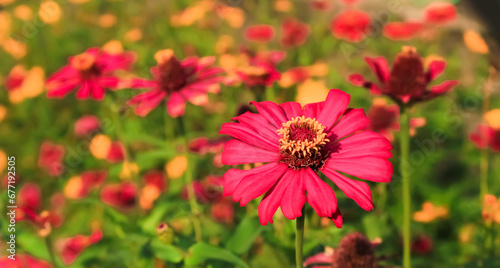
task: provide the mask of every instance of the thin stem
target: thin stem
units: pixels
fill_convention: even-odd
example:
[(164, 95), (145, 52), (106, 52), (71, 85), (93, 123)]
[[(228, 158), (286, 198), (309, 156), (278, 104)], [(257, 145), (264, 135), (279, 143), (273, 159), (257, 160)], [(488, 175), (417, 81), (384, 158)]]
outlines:
[(401, 106), (400, 125), (400, 148), (401, 152), (400, 159), (400, 167), (402, 182), (403, 208), (403, 268), (411, 268), (411, 253), (410, 249), (411, 233), (411, 200), (410, 185), (409, 162), (409, 120), (409, 113), (407, 107)]
[(53, 249), (51, 240), (50, 235), (47, 235), (45, 238), (45, 243), (48, 253), (49, 253), (50, 261), (51, 262), (53, 267), (57, 268), (58, 266), (56, 262), (54, 251)]
[(192, 172), (195, 168), (194, 164), (194, 160), (191, 156), (188, 149), (188, 140), (186, 134), (185, 123), (184, 125), (183, 117), (178, 117), (178, 122), (183, 138), (185, 142), (185, 154), (187, 161), (187, 167), (185, 173), (185, 183), (187, 184), (188, 196), (191, 211), (192, 215), (192, 222), (196, 240), (198, 242), (202, 242), (202, 232), (201, 223), (199, 218), (200, 214), (200, 210), (197, 203), (194, 189), (193, 178), (193, 172)]
[(303, 244), (304, 230), (305, 212), (303, 207), (302, 212), (302, 216), (296, 218), (296, 237), (295, 241), (296, 261), (296, 267), (298, 268), (302, 268), (303, 266)]
[(480, 200), (484, 199), (484, 195), (488, 193), (488, 148), (485, 148), (481, 150), (480, 166)]

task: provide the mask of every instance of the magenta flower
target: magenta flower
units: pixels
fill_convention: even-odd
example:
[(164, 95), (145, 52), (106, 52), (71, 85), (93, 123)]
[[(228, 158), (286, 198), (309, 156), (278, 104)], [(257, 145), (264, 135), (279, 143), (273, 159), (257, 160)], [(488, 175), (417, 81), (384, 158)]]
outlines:
[(219, 75), (224, 71), (220, 68), (216, 68), (212, 66), (214, 62), (214, 57), (206, 57), (202, 58), (190, 57), (181, 62), (174, 54), (172, 50), (168, 49), (159, 52), (154, 56), (159, 64), (151, 69), (154, 76), (154, 80), (139, 79), (133, 79), (131, 88), (145, 88), (149, 89), (147, 92), (139, 94), (128, 101), (128, 105), (136, 106), (135, 113), (140, 116), (145, 116), (152, 110), (157, 107), (162, 100), (166, 100), (166, 107), (169, 114), (173, 117), (183, 116), (187, 100), (196, 105), (205, 105), (208, 101), (207, 92), (217, 93), (220, 89), (218, 83), (223, 79)]
[(268, 163), (250, 170), (229, 169), (223, 177), (223, 196), (233, 195), (233, 200), (243, 206), (253, 199), (265, 194), (258, 208), (260, 221), (263, 225), (273, 222), (273, 216), (279, 206), (287, 219), (293, 219), (302, 215), (302, 208), (307, 201), (319, 216), (331, 218), (339, 229), (342, 225), (342, 219), (334, 192), (330, 186), (320, 179), (319, 172), (324, 174), (361, 207), (367, 211), (374, 208), (370, 187), (364, 182), (350, 179), (341, 173), (346, 173), (366, 180), (378, 182), (390, 182), (393, 171), (392, 165), (387, 159), (392, 157), (390, 142), (379, 134), (363, 130), (369, 122), (362, 109), (346, 109), (351, 97), (346, 93), (336, 89), (330, 91), (325, 102), (306, 104), (303, 108), (299, 103), (289, 102), (278, 105), (268, 101), (252, 103), (257, 108), (258, 114), (247, 112), (233, 119), (237, 122), (225, 123), (219, 133), (229, 135), (235, 138), (227, 143), (222, 154), (222, 163), (228, 165), (265, 162)]
[(354, 74), (349, 76), (350, 82), (356, 86), (361, 86), (369, 89), (371, 93), (377, 95), (382, 94), (390, 97), (399, 104), (404, 103), (411, 103), (426, 101), (445, 94), (451, 91), (459, 82), (457, 81), (446, 81), (439, 85), (433, 86), (428, 89), (429, 84), (439, 76), (446, 69), (446, 61), (438, 59), (431, 61), (425, 71), (424, 66), (424, 62), (414, 47), (403, 47), (403, 51), (397, 55), (391, 70), (390, 70), (386, 59), (382, 57), (370, 58), (366, 56), (365, 60), (379, 80), (379, 85), (370, 81), (366, 81), (361, 74)]
[(69, 58), (69, 64), (58, 71), (46, 80), (47, 95), (50, 98), (54, 97), (59, 98), (66, 96), (71, 90), (78, 89), (75, 96), (79, 99), (86, 99), (90, 97), (96, 100), (104, 100), (105, 88), (117, 89), (120, 80), (115, 76), (114, 72), (118, 70), (127, 70), (133, 61), (132, 53), (110, 54), (102, 51), (98, 48), (90, 48), (85, 53)]

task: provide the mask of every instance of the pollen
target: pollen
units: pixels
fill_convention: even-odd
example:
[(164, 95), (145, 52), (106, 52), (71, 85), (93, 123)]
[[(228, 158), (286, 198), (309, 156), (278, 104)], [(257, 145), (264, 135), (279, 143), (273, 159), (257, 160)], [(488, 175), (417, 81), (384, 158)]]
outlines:
[(299, 169), (307, 167), (320, 168), (324, 163), (325, 158), (324, 147), (329, 140), (326, 138), (325, 127), (314, 119), (303, 116), (293, 118), (289, 121), (283, 124), (282, 128), (276, 130), (281, 137), (280, 141), (280, 153), (282, 157), (282, 162), (287, 164), (294, 169)]

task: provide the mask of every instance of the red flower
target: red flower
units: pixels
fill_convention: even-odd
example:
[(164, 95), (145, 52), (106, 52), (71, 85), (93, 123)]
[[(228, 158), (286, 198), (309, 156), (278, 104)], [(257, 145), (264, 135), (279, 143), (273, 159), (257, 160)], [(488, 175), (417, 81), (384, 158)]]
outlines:
[(492, 127), (488, 125), (479, 125), (475, 133), (470, 134), (469, 139), (475, 144), (478, 149), (484, 149), (488, 147), (494, 152), (500, 152), (500, 130)]
[(367, 180), (379, 182), (390, 182), (392, 175), (392, 165), (387, 159), (391, 157), (392, 146), (388, 140), (376, 133), (367, 131), (358, 133), (370, 123), (362, 109), (346, 109), (351, 98), (348, 94), (338, 90), (331, 90), (324, 102), (308, 104), (302, 108), (299, 103), (291, 102), (278, 105), (268, 101), (252, 103), (257, 107), (258, 114), (248, 112), (234, 118), (237, 122), (224, 124), (219, 133), (231, 135), (235, 138), (226, 144), (222, 157), (223, 164), (232, 165), (267, 162), (269, 163), (250, 170), (229, 169), (223, 177), (223, 190), (224, 196), (232, 195), (235, 202), (239, 201), (242, 206), (265, 193), (258, 209), (260, 220), (263, 225), (273, 221), (272, 217), (279, 206), (289, 220), (302, 215), (301, 211), (306, 201), (311, 205), (319, 216), (331, 218), (340, 229), (342, 225), (342, 217), (332, 188), (317, 176), (320, 171), (328, 177), (350, 198), (365, 210), (371, 210), (374, 206), (368, 184), (347, 178), (339, 172), (346, 173)]
[(226, 198), (224, 198), (214, 203), (211, 209), (211, 214), (213, 219), (217, 222), (222, 223), (229, 224), (233, 223), (234, 219), (234, 210), (233, 203), (230, 199)]
[(360, 0), (342, 0), (340, 1), (347, 5), (351, 5), (356, 3)]
[(124, 209), (128, 209), (132, 207), (136, 204), (136, 187), (134, 184), (127, 182), (123, 183), (120, 183), (108, 185), (104, 187), (101, 191), (101, 200), (106, 204), (117, 208)]
[(218, 137), (213, 139), (209, 139), (205, 137), (201, 137), (191, 140), (189, 143), (188, 148), (190, 152), (202, 155), (204, 155), (208, 153), (216, 153), (221, 152), (223, 148), (225, 143), (229, 140), (228, 137)]
[(112, 142), (107, 156), (106, 159), (108, 161), (111, 163), (118, 163), (123, 161), (125, 157), (125, 150), (123, 146), (120, 142)]
[(61, 69), (50, 77), (46, 82), (47, 92), (47, 96), (61, 98), (65, 96), (73, 89), (78, 88), (75, 96), (79, 99), (86, 99), (90, 97), (96, 100), (104, 100), (105, 88), (109, 88), (116, 89), (120, 80), (113, 74), (117, 70), (124, 70), (128, 69), (133, 60), (132, 54), (126, 53), (112, 55), (100, 50), (99, 48), (91, 48), (82, 54), (69, 58), (69, 64)]
[(64, 157), (65, 151), (64, 147), (60, 145), (57, 145), (49, 141), (46, 141), (42, 143), (40, 150), (38, 164), (39, 167), (44, 169), (48, 172), (50, 176), (56, 176), (61, 175), (64, 170), (63, 166), (62, 161)]
[(74, 128), (74, 132), (76, 136), (80, 137), (84, 137), (89, 136), (96, 133), (100, 128), (101, 127), (99, 119), (95, 116), (91, 115), (87, 115), (80, 117), (75, 123)]
[(331, 9), (333, 6), (332, 1), (330, 0), (311, 0), (310, 3), (311, 7), (316, 10), (323, 11)]
[[(208, 176), (202, 181), (197, 181), (193, 182), (194, 191), (196, 198), (199, 203), (210, 203), (222, 199), (221, 187), (222, 183), (220, 177), (214, 176)], [(187, 188), (187, 184), (182, 190), (181, 194), (181, 198), (188, 201), (189, 196)]]
[(268, 42), (273, 39), (275, 34), (274, 29), (272, 26), (268, 25), (256, 25), (250, 27), (246, 29), (245, 34), (245, 38), (251, 41), (260, 42)]
[(412, 240), (411, 247), (411, 251), (417, 254), (424, 255), (429, 253), (433, 248), (433, 243), (432, 239), (428, 236), (424, 235), (420, 235)]
[(286, 47), (290, 47), (303, 45), (306, 41), (309, 34), (310, 30), (308, 25), (297, 20), (289, 18), (284, 20), (282, 27), (282, 37), (281, 42), (282, 46)]
[(398, 103), (412, 103), (426, 101), (445, 94), (451, 91), (458, 83), (458, 81), (446, 81), (439, 85), (433, 86), (428, 90), (428, 85), (442, 73), (446, 67), (446, 62), (442, 60), (434, 60), (429, 63), (427, 72), (424, 68), (423, 60), (413, 47), (403, 47), (403, 51), (397, 55), (391, 71), (389, 71), (388, 63), (385, 58), (381, 57), (372, 58), (366, 57), (365, 60), (377, 77), (380, 83), (380, 86), (372, 82), (366, 81), (362, 75), (358, 74), (349, 75), (349, 79), (355, 86), (362, 86), (369, 89), (371, 93), (376, 95), (383, 94), (388, 96)]
[(370, 16), (366, 13), (358, 10), (347, 10), (335, 17), (331, 23), (331, 29), (333, 33), (336, 38), (345, 39), (352, 42), (358, 42), (364, 39), (369, 30), (371, 20)]
[(0, 258), (0, 267), (9, 268), (51, 268), (52, 266), (51, 264), (44, 260), (35, 258), (29, 255), (25, 254), (16, 254), (15, 259), (16, 260), (13, 260), (7, 257), (8, 256)]
[(61, 257), (65, 265), (69, 265), (73, 263), (80, 254), (89, 246), (98, 242), (102, 239), (102, 231), (95, 231), (89, 236), (77, 235), (73, 237), (69, 238), (62, 242)]
[(449, 3), (433, 3), (426, 8), (425, 13), (425, 18), (426, 22), (430, 23), (441, 24), (451, 21), (455, 19), (457, 15), (456, 8), (453, 4)]
[(159, 65), (151, 69), (155, 79), (154, 80), (136, 79), (132, 80), (131, 88), (148, 88), (149, 90), (134, 97), (128, 101), (129, 105), (136, 106), (135, 113), (140, 116), (145, 116), (153, 109), (158, 106), (161, 101), (165, 100), (168, 113), (173, 117), (183, 116), (187, 100), (196, 105), (202, 105), (208, 102), (207, 92), (219, 92), (218, 82), (222, 80), (218, 75), (222, 73), (222, 69), (212, 67), (214, 61), (214, 57), (206, 57), (202, 58), (190, 57), (181, 62), (177, 58), (170, 49), (157, 52), (155, 57)]
[(275, 66), (286, 57), (286, 53), (277, 51), (262, 52), (255, 54), (250, 51), (245, 51), (243, 52), (249, 56), (248, 66), (242, 67), (237, 69), (236, 73), (240, 79), (244, 81), (247, 86), (251, 87), (268, 86), (272, 86), (273, 83), (281, 78), (281, 74), (275, 69)]
[(40, 210), (41, 206), (41, 192), (40, 188), (37, 184), (31, 183), (27, 183), (23, 185), (19, 191), (17, 202), (18, 207), (24, 209), (31, 210), (37, 212)]
[(384, 27), (383, 32), (385, 36), (391, 39), (396, 40), (408, 40), (414, 37), (422, 31), (423, 27), (422, 23), (418, 22), (393, 22), (387, 23)]

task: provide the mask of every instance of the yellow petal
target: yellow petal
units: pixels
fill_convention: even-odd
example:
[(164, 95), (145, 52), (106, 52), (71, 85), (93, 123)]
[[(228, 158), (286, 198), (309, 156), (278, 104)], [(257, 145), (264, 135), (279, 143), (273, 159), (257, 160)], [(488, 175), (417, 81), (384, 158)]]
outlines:
[(91, 141), (90, 145), (90, 149), (91, 153), (95, 158), (100, 159), (106, 159), (107, 156), (111, 147), (112, 142), (110, 138), (108, 136), (101, 134), (95, 136), (94, 137)]
[(304, 82), (298, 86), (297, 91), (296, 101), (303, 105), (310, 103), (319, 102), (325, 100), (328, 93), (328, 89), (324, 83), (320, 81), (314, 81), (309, 79)]
[(187, 160), (186, 156), (176, 156), (175, 158), (170, 161), (166, 164), (165, 168), (168, 178), (174, 179), (178, 179), (179, 178), (183, 175), (187, 168)]

